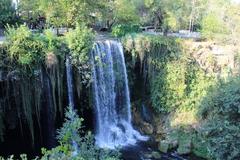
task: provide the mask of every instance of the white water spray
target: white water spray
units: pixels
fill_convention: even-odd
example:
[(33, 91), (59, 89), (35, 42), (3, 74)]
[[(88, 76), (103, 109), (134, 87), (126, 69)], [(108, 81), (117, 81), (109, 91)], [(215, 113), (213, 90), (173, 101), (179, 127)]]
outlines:
[(96, 130), (96, 135), (95, 137), (97, 145), (102, 148), (108, 148), (112, 149), (123, 146), (135, 144), (138, 140), (147, 140), (148, 138), (140, 135), (140, 133), (133, 128), (131, 122), (131, 111), (130, 96), (128, 84), (128, 80), (125, 61), (123, 52), (123, 48), (120, 42), (114, 41), (102, 41), (96, 42), (93, 50), (92, 51), (93, 77), (93, 85), (94, 103), (96, 114), (97, 125)]

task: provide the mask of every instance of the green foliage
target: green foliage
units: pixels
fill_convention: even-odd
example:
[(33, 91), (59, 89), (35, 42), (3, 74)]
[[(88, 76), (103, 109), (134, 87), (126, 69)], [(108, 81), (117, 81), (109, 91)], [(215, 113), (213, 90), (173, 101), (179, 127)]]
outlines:
[(82, 81), (84, 82), (89, 81), (91, 73), (90, 60), (90, 50), (92, 49), (94, 37), (94, 34), (92, 30), (87, 28), (86, 26), (82, 24), (78, 24), (76, 28), (77, 29), (72, 30), (66, 35), (66, 39), (69, 49), (70, 49), (71, 61), (74, 66), (77, 67), (82, 76)]
[[(158, 76), (154, 80), (153, 85), (151, 91), (151, 98), (153, 105), (153, 106), (156, 110), (160, 112), (165, 111), (171, 111), (177, 107), (181, 104), (185, 95), (185, 91), (186, 87), (185, 80), (186, 65), (182, 64), (180, 63), (182, 62), (172, 62), (163, 67), (165, 69), (161, 69)], [(175, 67), (178, 66), (177, 68)]]
[(11, 23), (13, 20), (15, 15), (13, 14), (15, 13), (14, 9), (12, 5), (12, 1), (10, 0), (1, 0), (0, 3), (0, 12), (1, 10), (0, 19), (0, 28), (4, 27), (7, 23)]
[(195, 64), (193, 60), (181, 59), (176, 62), (170, 62), (160, 70), (160, 73), (154, 81), (152, 88), (151, 98), (153, 103), (154, 108), (160, 111), (171, 111), (175, 109), (182, 110), (189, 110), (196, 109), (200, 104), (201, 99), (207, 94), (207, 90), (210, 86), (214, 84), (214, 78), (206, 76), (204, 72)]
[[(7, 102), (10, 98), (11, 95), (16, 103), (16, 111), (14, 116), (19, 117), (20, 125), (25, 122), (29, 127), (33, 145), (34, 141), (34, 129), (35, 119), (41, 129), (40, 120), (41, 112), (42, 87), (41, 78), (45, 71), (50, 80), (52, 100), (53, 102), (52, 108), (51, 108), (54, 120), (58, 111), (62, 114), (63, 82), (64, 84), (63, 76), (65, 69), (65, 55), (70, 52), (73, 64), (77, 67), (82, 79), (78, 83), (80, 86), (83, 81), (90, 80), (91, 70), (88, 56), (93, 43), (94, 36), (91, 30), (90, 30), (85, 26), (79, 26), (74, 30), (69, 32), (66, 37), (58, 37), (49, 30), (45, 30), (42, 34), (33, 34), (26, 26), (22, 25), (17, 28), (9, 27), (6, 33), (6, 42), (0, 47), (0, 65), (1, 69), (9, 73), (10, 76), (14, 76), (18, 79), (18, 83), (13, 83), (13, 90), (10, 91), (11, 87), (7, 86), (6, 88), (6, 92), (0, 100), (0, 110), (5, 110), (10, 108)], [(0, 119), (0, 139), (2, 140), (4, 134), (3, 133), (5, 127), (2, 119), (5, 117), (5, 112), (1, 112)], [(9, 81), (8, 85), (11, 85)]]
[(46, 17), (46, 19), (48, 26), (53, 26), (57, 28), (62, 27), (69, 27), (76, 26), (77, 23), (85, 23), (89, 25), (93, 23), (95, 19), (96, 18), (94, 14), (96, 14), (100, 17), (101, 16), (101, 12), (100, 11), (103, 5), (104, 0), (87, 0), (89, 1), (81, 0), (21, 0), (20, 3), (20, 11), (23, 15), (23, 18), (27, 19), (25, 20), (30, 22), (31, 18), (35, 19), (39, 15)]
[(17, 10), (21, 15), (20, 19), (26, 22), (29, 23), (37, 22), (36, 21), (39, 15), (41, 15), (41, 13), (39, 9), (39, 3), (43, 0), (19, 0), (21, 1), (16, 1), (18, 2), (18, 6)]
[(6, 32), (7, 41), (8, 45), (8, 51), (10, 58), (11, 56), (12, 61), (14, 61), (19, 65), (25, 68), (31, 68), (37, 65), (42, 61), (44, 44), (37, 36), (33, 35), (29, 29), (25, 26), (23, 26), (23, 25), (16, 29), (8, 26), (8, 30)]
[[(6, 41), (4, 44), (6, 47), (3, 52), (0, 52), (1, 61), (0, 67), (5, 71), (12, 74), (12, 76), (16, 76), (18, 80), (18, 83), (13, 83), (13, 90), (10, 91), (10, 87), (8, 85), (6, 88), (6, 94), (0, 100), (2, 105), (6, 108), (10, 108), (9, 104), (4, 101), (10, 99), (10, 95), (14, 95), (12, 99), (16, 102), (16, 117), (19, 117), (20, 126), (24, 123), (28, 124), (31, 135), (32, 140), (32, 144), (34, 144), (34, 119), (38, 124), (41, 128), (40, 119), (42, 91), (42, 86), (40, 78), (43, 74), (42, 72), (45, 68), (50, 79), (52, 90), (53, 102), (53, 106), (52, 110), (54, 119), (59, 108), (60, 114), (62, 109), (62, 96), (64, 65), (64, 61), (66, 50), (66, 45), (59, 38), (54, 35), (49, 31), (45, 31), (45, 33), (41, 35), (37, 34), (33, 34), (26, 26), (21, 26), (17, 28), (9, 27), (8, 25), (8, 30), (6, 32)], [(6, 84), (10, 85), (10, 81)], [(57, 102), (59, 107), (57, 109)], [(3, 129), (4, 125), (0, 128)], [(12, 79), (10, 77), (9, 81)], [(2, 113), (3, 115), (6, 113)]]
[[(6, 37), (7, 41), (6, 43), (8, 50), (8, 54), (15, 68), (22, 70), (20, 71), (29, 72), (30, 70), (30, 75), (34, 69), (38, 69), (43, 63), (50, 64), (57, 63), (57, 62), (56, 58), (54, 61), (54, 57), (63, 59), (66, 51), (63, 46), (63, 42), (50, 31), (46, 30), (43, 35), (35, 34), (30, 31), (26, 26), (22, 25), (20, 27), (16, 28), (15, 28), (8, 26), (8, 28), (6, 32)], [(53, 54), (51, 59), (49, 57), (49, 53)], [(49, 59), (53, 61), (51, 61), (50, 63)], [(57, 57), (54, 56), (59, 56)]]
[[(221, 160), (222, 159), (240, 159), (239, 145), (239, 140), (240, 104), (240, 81), (238, 76), (226, 81), (217, 79), (210, 73), (206, 73), (187, 52), (188, 50), (184, 48), (179, 40), (156, 37), (154, 38), (147, 35), (131, 35), (124, 38), (124, 46), (127, 52), (132, 54), (133, 62), (140, 61), (141, 65), (142, 77), (147, 78), (146, 82), (149, 82), (150, 92), (151, 104), (156, 112), (170, 113), (166, 125), (169, 130), (167, 130), (167, 139), (178, 140), (179, 145), (191, 141), (193, 153), (204, 158)], [(208, 61), (213, 61), (210, 56)], [(234, 58), (238, 60), (238, 55)]]
[(212, 39), (222, 42), (227, 43), (231, 43), (229, 44), (235, 43), (235, 44), (239, 42), (239, 33), (240, 25), (239, 21), (240, 17), (237, 13), (240, 9), (240, 5), (239, 4), (235, 4), (232, 2), (228, 0), (225, 1), (221, 0), (212, 0), (208, 5), (206, 8), (206, 11), (204, 15), (201, 20), (201, 30), (202, 34), (205, 38)]
[(135, 33), (140, 32), (140, 26), (138, 25), (129, 25), (119, 24), (121, 25), (117, 25), (112, 28), (112, 35), (115, 37), (122, 37), (129, 33)]
[(208, 144), (208, 149), (213, 159), (221, 160), (222, 159), (230, 160), (231, 159), (240, 159), (239, 145), (240, 146), (239, 140), (240, 136), (238, 134), (240, 130), (239, 126), (240, 118), (239, 120), (240, 114), (240, 103), (239, 105), (240, 99), (240, 82), (239, 78), (235, 78), (226, 82), (221, 82), (212, 88), (206, 96), (202, 103), (199, 113), (199, 117), (206, 122), (200, 127), (202, 128), (201, 132)]
[(139, 16), (137, 14), (136, 5), (135, 5), (133, 0), (115, 0), (114, 3), (114, 12), (115, 18), (116, 18), (118, 22), (123, 23), (130, 23), (137, 24), (139, 21)]
[(134, 63), (139, 59), (141, 63), (142, 72), (145, 80), (149, 82), (150, 92), (150, 96), (152, 105), (157, 112), (170, 112), (177, 109), (182, 110), (190, 110), (194, 109), (198, 106), (200, 101), (206, 94), (208, 87), (214, 83), (214, 78), (206, 76), (204, 72), (188, 54), (183, 49), (182, 43), (179, 39), (140, 34), (136, 34), (138, 35), (126, 36), (124, 40), (124, 47), (128, 52), (132, 53), (133, 61)]
[(183, 1), (185, 0), (144, 0), (144, 5), (142, 6), (148, 10), (147, 14), (147, 19), (146, 17), (148, 23), (153, 23), (156, 27), (160, 27), (163, 30), (167, 30), (169, 29), (173, 31), (176, 31), (180, 29), (188, 30), (190, 29), (191, 31), (199, 25), (204, 14), (206, 9), (207, 1), (205, 0)]
[(110, 152), (112, 151), (103, 150), (96, 148), (94, 144), (93, 137), (91, 133), (87, 133), (84, 137), (79, 135), (83, 135), (82, 128), (82, 123), (83, 119), (79, 118), (75, 111), (71, 108), (73, 107), (68, 107), (68, 108), (65, 115), (66, 115), (65, 121), (62, 128), (58, 131), (58, 138), (60, 145), (52, 150), (48, 151), (44, 149), (42, 151), (44, 156), (40, 159), (44, 160), (53, 159), (59, 160), (63, 159), (70, 160), (74, 159), (75, 160), (90, 160), (94, 159), (105, 160), (107, 159), (112, 160), (116, 160), (120, 159), (118, 153)]
[(71, 52), (72, 59), (72, 63), (77, 66), (80, 64), (82, 64), (86, 63), (89, 59), (89, 53), (92, 48), (93, 44), (94, 35), (92, 31), (93, 30), (88, 29), (85, 25), (82, 25), (78, 24), (76, 28), (76, 29), (70, 31), (66, 36), (67, 43), (69, 48)]
[(203, 36), (209, 38), (214, 38), (216, 34), (222, 34), (227, 33), (227, 29), (225, 25), (222, 20), (221, 20), (216, 16), (218, 15), (210, 14), (206, 16), (205, 16), (202, 21), (202, 29), (201, 31)]
[[(123, 37), (124, 48), (133, 55), (131, 56), (136, 59), (139, 58), (142, 64), (146, 63), (146, 65), (149, 65), (149, 70), (150, 76), (153, 75), (154, 69), (161, 68), (163, 63), (164, 64), (166, 63), (170, 60), (177, 60), (181, 53), (179, 52), (181, 40), (173, 38), (161, 36), (157, 36), (149, 34), (130, 34)], [(160, 63), (157, 62), (162, 62)]]
[[(184, 75), (178, 73), (184, 73), (184, 70), (180, 67), (179, 70), (173, 70), (174, 66), (180, 64), (176, 61), (180, 56), (180, 43), (178, 39), (162, 37), (144, 34), (139, 34), (135, 35), (129, 35), (125, 37), (124, 42), (124, 46), (126, 50), (132, 54), (133, 59), (139, 59), (141, 63), (141, 68), (145, 81), (149, 81), (151, 95), (151, 99), (154, 107), (156, 111), (165, 111), (166, 108), (173, 108), (172, 106), (174, 102), (177, 103), (178, 100), (176, 99), (171, 102), (167, 100), (172, 98), (173, 94), (178, 94), (174, 90), (181, 90), (185, 87), (177, 84), (182, 83), (177, 81), (177, 80), (181, 79), (184, 84), (184, 79), (178, 78), (173, 76), (167, 73), (174, 71), (178, 76)], [(177, 85), (172, 85), (172, 88), (168, 88), (172, 83), (173, 82)], [(133, 60), (134, 64), (137, 60)], [(169, 102), (168, 106), (164, 106), (168, 104)]]
[(169, 132), (167, 136), (167, 140), (171, 142), (172, 141), (177, 141), (179, 146), (183, 149), (186, 147), (183, 147), (187, 144), (191, 144), (191, 149), (194, 154), (195, 155), (199, 157), (205, 158), (207, 159), (211, 158), (209, 156), (209, 152), (208, 150), (206, 141), (202, 138), (200, 134), (195, 131), (194, 130), (194, 129), (183, 130), (182, 128), (177, 128), (179, 129), (174, 129)]
[(170, 12), (165, 15), (167, 15), (163, 22), (163, 26), (164, 28), (168, 28), (172, 31), (178, 31), (179, 28), (180, 30), (179, 22), (178, 22), (176, 17), (174, 16), (176, 15), (172, 15), (174, 14)]

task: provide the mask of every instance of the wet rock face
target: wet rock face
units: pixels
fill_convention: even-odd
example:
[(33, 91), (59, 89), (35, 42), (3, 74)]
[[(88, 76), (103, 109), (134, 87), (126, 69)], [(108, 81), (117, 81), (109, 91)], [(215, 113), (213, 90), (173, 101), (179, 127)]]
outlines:
[(142, 104), (141, 109), (141, 115), (142, 119), (146, 122), (151, 123), (153, 118), (152, 117), (152, 113), (149, 108), (149, 106), (144, 106), (146, 105)]
[(133, 110), (133, 122), (138, 129), (144, 134), (151, 135), (154, 133), (154, 129), (153, 125), (143, 120), (143, 117), (141, 116), (141, 112), (139, 112), (135, 107)]
[(3, 72), (4, 71), (0, 70), (0, 81), (3, 81)]
[(141, 129), (144, 133), (149, 135), (153, 134), (153, 127), (150, 123), (144, 122), (143, 123)]

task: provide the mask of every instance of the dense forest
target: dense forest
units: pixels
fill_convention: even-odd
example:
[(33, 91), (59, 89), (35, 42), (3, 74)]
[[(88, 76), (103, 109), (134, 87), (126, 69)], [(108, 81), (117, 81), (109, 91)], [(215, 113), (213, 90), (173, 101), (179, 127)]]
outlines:
[(240, 1), (234, 0), (114, 0), (0, 0), (0, 158), (9, 160), (18, 159), (25, 160), (30, 159), (53, 160), (160, 160), (200, 160), (204, 159), (215, 160), (240, 160), (240, 60)]

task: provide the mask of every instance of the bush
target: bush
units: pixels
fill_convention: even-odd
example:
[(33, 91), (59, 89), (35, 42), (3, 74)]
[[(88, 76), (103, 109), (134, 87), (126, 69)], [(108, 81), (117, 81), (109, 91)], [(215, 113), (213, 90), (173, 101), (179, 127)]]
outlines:
[(240, 141), (239, 143), (240, 135), (239, 136), (240, 129), (239, 125), (240, 123), (240, 78), (233, 79), (228, 82), (222, 82), (217, 85), (211, 90), (209, 92), (202, 103), (201, 108), (199, 112), (200, 119), (204, 120), (205, 123), (200, 127), (202, 128), (201, 132), (208, 144), (208, 149), (213, 159), (221, 160), (224, 159), (229, 160), (236, 159), (240, 159), (240, 149), (239, 151)]
[(58, 64), (58, 60), (64, 59), (65, 58), (66, 48), (63, 41), (52, 33), (52, 32), (48, 30), (44, 31), (44, 34), (40, 35), (41, 34), (35, 34), (30, 31), (27, 26), (23, 25), (22, 25), (17, 28), (12, 27), (8, 26), (7, 28), (6, 35), (6, 39), (7, 53), (9, 58), (10, 58), (14, 68), (18, 70), (22, 71), (25, 73), (31, 74), (34, 70), (38, 69), (45, 63), (47, 67)]
[(16, 29), (12, 27), (7, 26), (6, 36), (8, 47), (8, 51), (9, 55), (13, 61), (17, 62), (19, 65), (24, 66), (32, 67), (35, 66), (41, 62), (43, 57), (43, 53), (44, 43), (25, 26), (21, 25), (20, 27)]
[(90, 57), (91, 56), (90, 52), (93, 46), (94, 34), (92, 30), (87, 28), (88, 27), (82, 24), (77, 24), (77, 25), (76, 29), (72, 30), (66, 35), (66, 39), (68, 46), (70, 50), (71, 60), (72, 64), (77, 68), (81, 75), (82, 82), (87, 83), (89, 82), (91, 74)]
[(189, 54), (185, 52), (182, 40), (174, 38), (168, 38), (164, 37), (145, 34), (138, 34), (134, 35), (129, 35), (124, 38), (124, 46), (126, 50), (132, 54), (134, 64), (138, 59), (141, 64), (141, 73), (143, 73), (144, 82), (148, 82), (148, 86), (144, 86), (149, 89), (151, 102), (153, 107), (156, 112), (169, 112), (173, 111), (177, 109), (184, 110), (188, 110), (195, 109), (199, 105), (199, 101), (205, 96), (208, 87), (214, 83), (214, 79), (210, 76), (209, 78)]
[(121, 25), (117, 25), (112, 28), (112, 35), (115, 37), (122, 37), (129, 33), (135, 33), (140, 32), (140, 26), (138, 25), (131, 25), (133, 24), (129, 25), (125, 24), (126, 25), (122, 24), (119, 24)]
[(68, 160), (73, 160), (71, 159), (80, 160), (91, 160), (95, 159), (104, 160), (109, 159), (114, 160), (118, 160), (119, 156), (118, 152), (103, 150), (102, 150), (98, 148), (94, 145), (93, 137), (90, 132), (82, 136), (80, 136), (84, 134), (82, 128), (82, 123), (83, 119), (79, 118), (75, 111), (71, 108), (73, 107), (68, 107), (68, 108), (65, 114), (66, 116), (65, 121), (62, 128), (58, 131), (58, 140), (60, 145), (52, 150), (48, 151), (44, 149), (42, 150), (44, 155), (41, 159), (44, 160), (52, 159), (61, 160), (63, 159)]
[(8, 24), (8, 23), (12, 23), (15, 17), (15, 11), (13, 6), (12, 5), (12, 1), (10, 0), (1, 0), (0, 3), (0, 12), (1, 10), (0, 19), (0, 28), (1, 28)]
[[(173, 62), (166, 64), (163, 69), (160, 70), (159, 74), (153, 82), (153, 84), (151, 88), (151, 98), (153, 105), (154, 109), (159, 112), (166, 111), (171, 111), (177, 107), (181, 104), (185, 95), (186, 86), (185, 81), (185, 77), (186, 67), (183, 63), (176, 61), (177, 62)], [(175, 67), (178, 66), (177, 68)]]
[(224, 23), (217, 15), (213, 14), (208, 14), (210, 15), (205, 16), (202, 21), (202, 25), (201, 25), (202, 27), (201, 32), (203, 36), (203, 37), (211, 39), (216, 38), (216, 36), (223, 35), (227, 33), (228, 31), (227, 26), (226, 28), (226, 24), (224, 24)]
[(92, 49), (94, 37), (94, 34), (92, 30), (87, 28), (85, 25), (81, 24), (77, 24), (76, 29), (70, 31), (66, 36), (66, 40), (71, 53), (72, 58), (72, 62), (75, 66), (79, 67), (79, 65), (84, 64), (89, 61), (90, 50)]

